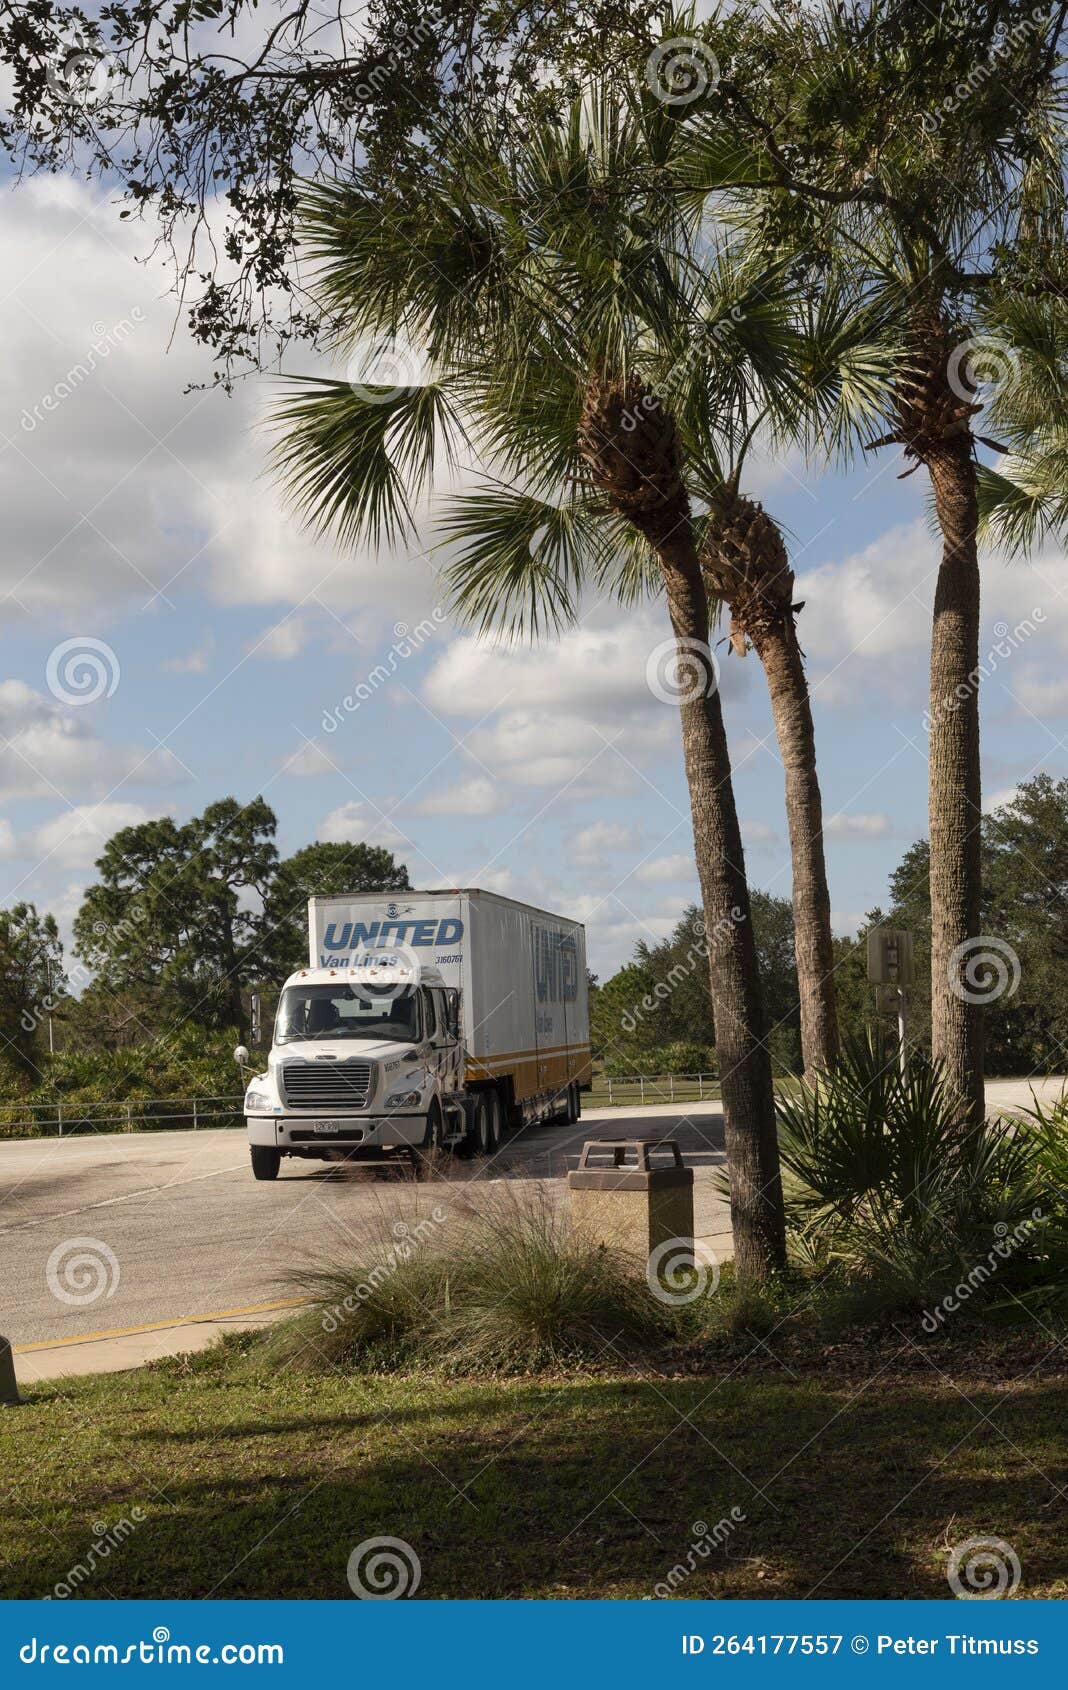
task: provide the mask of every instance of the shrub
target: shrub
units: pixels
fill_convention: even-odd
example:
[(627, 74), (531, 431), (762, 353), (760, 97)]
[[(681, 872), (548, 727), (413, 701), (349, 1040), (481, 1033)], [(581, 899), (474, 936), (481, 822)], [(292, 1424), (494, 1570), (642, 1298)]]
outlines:
[(1019, 1291), (1060, 1276), (1058, 1253), (1051, 1249), (1053, 1209), (1031, 1139), (1011, 1123), (996, 1120), (976, 1129), (963, 1124), (960, 1104), (940, 1068), (920, 1053), (912, 1056), (902, 1077), (894, 1050), (878, 1038), (850, 1048), (833, 1074), (776, 1101), (791, 1239), (799, 1257), (838, 1274), (843, 1294), (837, 1316), (848, 1321), (894, 1308), (938, 1305), (964, 1282), (973, 1312), (994, 1293)]
[(300, 1277), (315, 1303), (285, 1330), (276, 1329), (263, 1341), (275, 1354), (310, 1365), (381, 1368), (423, 1364), (458, 1371), (522, 1372), (580, 1362), (617, 1362), (620, 1355), (663, 1343), (672, 1331), (670, 1316), (633, 1263), (567, 1227), (566, 1218), (542, 1189), (510, 1182), (479, 1195), (477, 1206), (418, 1212), (393, 1221), (384, 1210), (372, 1226), (357, 1261), (309, 1271)]

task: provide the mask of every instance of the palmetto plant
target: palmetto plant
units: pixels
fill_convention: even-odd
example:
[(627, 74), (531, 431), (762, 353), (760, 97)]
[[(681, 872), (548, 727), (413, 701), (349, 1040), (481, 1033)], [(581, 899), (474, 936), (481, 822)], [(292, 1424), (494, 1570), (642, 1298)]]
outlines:
[(686, 680), (677, 688), (706, 922), (730, 1165), (736, 1252), (742, 1271), (755, 1278), (782, 1260), (784, 1241), (770, 1071), (742, 851), (709, 633), (708, 600), (701, 567), (703, 483), (719, 485), (723, 427), (753, 376), (740, 356), (730, 361), (730, 380), (711, 382), (714, 340), (697, 332), (723, 320), (725, 299), (766, 399), (790, 409), (789, 360), (779, 355), (797, 333), (764, 273), (702, 261), (703, 216), (684, 191), (677, 117), (644, 90), (617, 84), (575, 101), (561, 121), (486, 135), (475, 126), (430, 137), (427, 170), (417, 198), (371, 196), (359, 178), (309, 195), (304, 238), (344, 348), (381, 339), (420, 347), (430, 378), (387, 391), (331, 380), (305, 384), (278, 409), (278, 465), (295, 503), (308, 518), (349, 542), (412, 531), (414, 502), (432, 486), (435, 470), (469, 453), (492, 466), (493, 479), (445, 508), (442, 529), (460, 549), (451, 578), (459, 605), (483, 623), (518, 630), (557, 626), (574, 615), (584, 583), (627, 599), (656, 579), (664, 592)]

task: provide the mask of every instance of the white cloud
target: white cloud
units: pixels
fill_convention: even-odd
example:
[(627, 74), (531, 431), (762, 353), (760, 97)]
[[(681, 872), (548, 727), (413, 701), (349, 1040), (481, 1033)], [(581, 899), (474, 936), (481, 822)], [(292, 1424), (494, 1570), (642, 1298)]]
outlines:
[(679, 883), (696, 881), (696, 872), (695, 859), (691, 854), (679, 853), (651, 859), (638, 867), (634, 872), (634, 878), (641, 881), (655, 883)]
[(440, 790), (431, 794), (416, 804), (415, 809), (424, 815), (450, 815), (487, 816), (496, 813), (502, 806), (502, 798), (498, 787), (490, 778), (475, 776), (468, 779), (444, 784)]
[(740, 825), (743, 842), (746, 846), (754, 848), (773, 845), (779, 843), (779, 836), (775, 828), (768, 824), (757, 820), (742, 820)]
[(603, 862), (606, 854), (639, 849), (643, 830), (637, 827), (617, 821), (600, 820), (572, 835), (570, 856), (574, 863), (586, 866), (598, 866)]
[(279, 771), (280, 774), (296, 777), (315, 777), (327, 774), (338, 774), (337, 765), (321, 745), (308, 739), (291, 755), (285, 761)]
[(1068, 715), (1068, 680), (1060, 676), (1045, 678), (1031, 665), (1017, 677), (1013, 676), (1010, 681), (1010, 689), (1022, 707), (1021, 714), (1037, 717), (1042, 721), (1050, 717), (1058, 719)]
[(988, 814), (1000, 808), (1014, 803), (1019, 795), (1020, 790), (1019, 786), (998, 789), (985, 796), (983, 803), (983, 811)]
[(846, 813), (842, 812), (831, 816), (825, 821), (824, 830), (827, 835), (834, 837), (866, 839), (877, 839), (887, 837), (891, 831), (891, 820), (886, 814), (879, 812), (868, 812)]
[(250, 643), (248, 655), (285, 661), (298, 657), (306, 647), (311, 637), (312, 629), (307, 619), (291, 613), (268, 628)]
[(5, 818), (0, 818), (0, 858), (10, 858), (16, 854), (16, 846), (14, 832), (10, 822)]
[(66, 798), (109, 794), (130, 778), (147, 785), (170, 785), (187, 778), (179, 762), (168, 750), (106, 743), (96, 737), (88, 717), (95, 707), (64, 707), (17, 680), (0, 681), (0, 793), (9, 797), (44, 796)]
[(85, 867), (91, 865), (100, 855), (107, 840), (120, 829), (147, 821), (159, 811), (150, 812), (141, 805), (119, 802), (107, 802), (97, 805), (80, 805), (63, 812), (40, 826), (32, 836), (32, 848), (35, 854), (66, 867)]
[(392, 850), (398, 848), (410, 848), (412, 842), (385, 817), (381, 816), (368, 805), (355, 801), (350, 801), (330, 812), (324, 819), (317, 832), (317, 837), (321, 842), (364, 843), (381, 846)]
[(209, 632), (200, 644), (186, 653), (164, 661), (162, 667), (165, 672), (180, 674), (200, 674), (206, 672), (215, 649), (214, 637)]

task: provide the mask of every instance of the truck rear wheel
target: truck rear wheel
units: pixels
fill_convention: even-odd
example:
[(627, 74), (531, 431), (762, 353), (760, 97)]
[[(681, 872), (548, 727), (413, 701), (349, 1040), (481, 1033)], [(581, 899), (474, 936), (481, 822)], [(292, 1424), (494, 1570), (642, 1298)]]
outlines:
[(495, 1090), (481, 1094), (477, 1100), (475, 1122), (475, 1135), (478, 1154), (486, 1156), (494, 1155), (501, 1145), (501, 1107), (499, 1095)]
[(278, 1149), (270, 1146), (252, 1145), (250, 1149), (253, 1175), (257, 1181), (276, 1179), (280, 1170), (281, 1154)]

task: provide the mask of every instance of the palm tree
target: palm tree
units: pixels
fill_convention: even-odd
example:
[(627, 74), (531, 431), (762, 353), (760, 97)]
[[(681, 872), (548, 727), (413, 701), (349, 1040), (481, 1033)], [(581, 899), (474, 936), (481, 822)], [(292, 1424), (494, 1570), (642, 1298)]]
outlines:
[(714, 662), (687, 438), (658, 385), (664, 353), (701, 278), (694, 252), (701, 222), (672, 182), (678, 122), (642, 89), (597, 88), (555, 121), (483, 134), (475, 124), (431, 136), (420, 194), (372, 195), (360, 177), (309, 193), (303, 225), (323, 307), (336, 323), (339, 346), (384, 339), (424, 347), (432, 376), (389, 391), (317, 379), (279, 407), (277, 463), (293, 501), (308, 519), (346, 541), (412, 532), (414, 500), (431, 486), (436, 466), (468, 452), (493, 465), (499, 484), (452, 503), (443, 530), (463, 547), (459, 600), (488, 622), (534, 627), (572, 615), (584, 579), (623, 599), (641, 589), (654, 565), (675, 635), (682, 737), (706, 927), (724, 1105), (736, 1262), (743, 1275), (761, 1277), (784, 1262), (784, 1228), (771, 1076), (742, 847)]
[[(797, 267), (837, 288), (846, 275), (864, 308), (880, 320), (882, 347), (897, 367), (884, 392), (881, 423), (854, 414), (850, 432), (867, 450), (894, 444), (928, 476), (942, 548), (934, 595), (930, 667), (929, 807), (932, 922), (932, 1041), (974, 1120), (983, 1118), (983, 1015), (964, 974), (979, 937), (981, 908), (979, 713), (979, 447), (975, 419), (982, 407), (973, 362), (981, 357), (992, 305), (1010, 289), (1024, 260), (1046, 259), (1064, 240), (1058, 45), (1065, 10), (1040, 13), (1013, 5), (975, 5), (966, 30), (955, 10), (850, 1), (831, 10), (787, 5), (773, 13), (759, 39), (752, 78), (741, 68), (720, 82), (717, 105), (701, 113), (711, 190), (723, 191), (725, 148), (734, 152), (734, 186), (746, 205), (756, 253), (792, 251)], [(846, 431), (829, 422), (838, 444)]]

